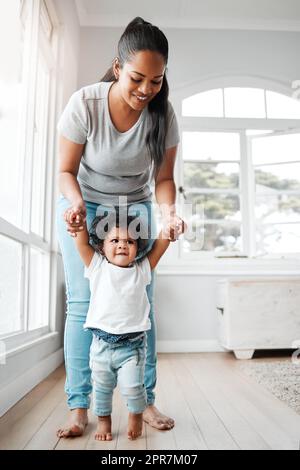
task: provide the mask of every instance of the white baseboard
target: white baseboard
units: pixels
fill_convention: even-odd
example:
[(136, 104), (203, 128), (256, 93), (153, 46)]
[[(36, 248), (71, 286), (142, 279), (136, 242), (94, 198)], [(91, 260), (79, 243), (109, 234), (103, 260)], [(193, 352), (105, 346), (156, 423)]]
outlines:
[(225, 351), (216, 340), (177, 340), (167, 341), (157, 341), (157, 351), (161, 353), (172, 353), (205, 352), (223, 352)]
[(64, 360), (63, 347), (37, 364), (12, 382), (10, 383), (0, 390), (0, 418), (4, 414), (21, 399), (28, 393), (39, 383), (43, 380), (52, 372), (63, 363)]

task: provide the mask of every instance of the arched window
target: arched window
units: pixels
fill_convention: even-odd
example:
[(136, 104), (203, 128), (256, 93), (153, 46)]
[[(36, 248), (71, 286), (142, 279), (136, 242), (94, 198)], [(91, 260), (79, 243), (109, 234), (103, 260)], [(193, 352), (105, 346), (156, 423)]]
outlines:
[(256, 88), (236, 87), (227, 87), (201, 92), (187, 98), (182, 101), (182, 116), (238, 118), (293, 119), (300, 119), (300, 100), (269, 90)]
[[(195, 252), (217, 256), (251, 256), (300, 253), (300, 100), (267, 88), (232, 86), (221, 88), (215, 88), (196, 93), (182, 99), (181, 120), (182, 137), (181, 148), (182, 152), (180, 182), (184, 205), (188, 210), (188, 224), (198, 232), (198, 239), (193, 240), (186, 237), (183, 246), (183, 256), (195, 256)], [(190, 210), (189, 204), (193, 206), (193, 214)]]

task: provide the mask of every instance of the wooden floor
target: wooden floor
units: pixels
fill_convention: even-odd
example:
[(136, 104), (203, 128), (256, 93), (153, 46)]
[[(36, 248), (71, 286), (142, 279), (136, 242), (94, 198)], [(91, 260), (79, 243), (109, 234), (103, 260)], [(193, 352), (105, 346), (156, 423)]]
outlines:
[(94, 449), (132, 449), (167, 450), (178, 449), (219, 450), (223, 449), (234, 450), (275, 450), (292, 449), (299, 450), (300, 434), (300, 416), (251, 379), (241, 373), (233, 356), (228, 353), (203, 353), (199, 354), (159, 354), (157, 397), (157, 406), (164, 412), (176, 419), (176, 427), (171, 431), (162, 432), (145, 425), (142, 438), (132, 442), (127, 440), (126, 432), (127, 411), (118, 392), (114, 398), (113, 425), (113, 441), (106, 443), (94, 441), (96, 419), (90, 412), (90, 422), (84, 436), (71, 439), (57, 439), (55, 431), (67, 418), (67, 410), (63, 388), (64, 382), (64, 367), (59, 368), (18, 403), (0, 419), (0, 449), (53, 449), (57, 450)]

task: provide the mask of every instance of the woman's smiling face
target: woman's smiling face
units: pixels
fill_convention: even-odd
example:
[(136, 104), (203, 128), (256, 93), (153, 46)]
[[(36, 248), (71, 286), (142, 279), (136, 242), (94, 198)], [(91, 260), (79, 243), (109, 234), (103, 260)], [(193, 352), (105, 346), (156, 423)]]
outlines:
[(128, 62), (125, 63), (122, 69), (116, 60), (114, 66), (114, 70), (115, 74), (118, 78), (118, 86), (122, 99), (133, 109), (137, 111), (142, 111), (145, 106), (158, 94), (162, 86), (166, 65), (163, 57), (160, 53), (148, 50), (144, 50), (133, 54)]

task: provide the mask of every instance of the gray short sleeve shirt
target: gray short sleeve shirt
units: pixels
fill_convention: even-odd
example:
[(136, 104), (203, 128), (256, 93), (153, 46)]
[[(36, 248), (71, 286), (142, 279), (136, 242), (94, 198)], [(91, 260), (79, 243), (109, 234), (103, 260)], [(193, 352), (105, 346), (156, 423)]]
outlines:
[[(117, 204), (120, 196), (127, 196), (128, 203), (148, 201), (152, 199), (150, 187), (152, 171), (152, 164), (146, 142), (146, 136), (148, 132), (150, 122), (148, 108), (144, 108), (137, 122), (127, 132), (119, 132), (112, 123), (108, 106), (108, 92), (113, 82), (101, 82), (83, 88), (75, 92), (71, 97), (60, 118), (57, 126), (59, 133), (68, 139), (76, 143), (85, 144), (77, 177), (84, 200), (106, 205)], [(169, 101), (168, 114), (168, 129), (166, 137), (166, 149), (175, 146), (179, 143), (179, 134), (177, 120), (172, 106)]]

